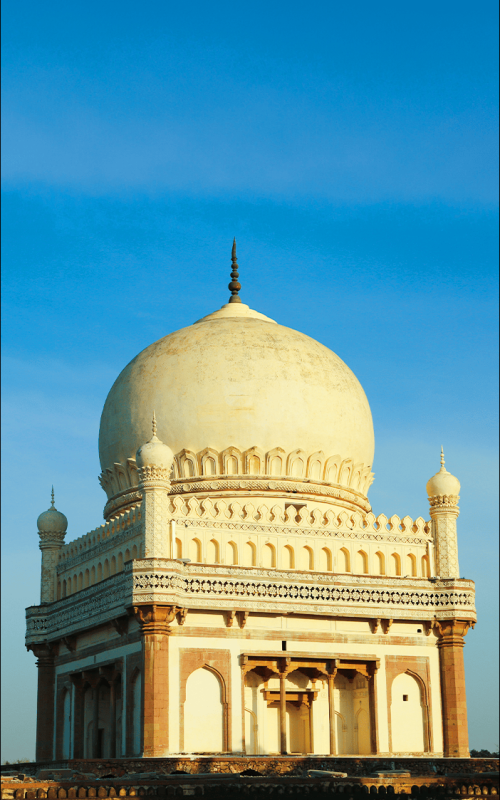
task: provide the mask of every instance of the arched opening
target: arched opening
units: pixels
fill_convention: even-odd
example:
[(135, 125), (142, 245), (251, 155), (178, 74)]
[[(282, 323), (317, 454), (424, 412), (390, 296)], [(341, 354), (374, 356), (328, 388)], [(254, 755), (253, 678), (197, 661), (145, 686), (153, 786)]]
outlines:
[(401, 576), (401, 560), (399, 554), (393, 552), (390, 557), (390, 575), (397, 576)]
[(80, 572), (78, 578), (78, 590), (82, 590), (83, 588), (83, 572)]
[(351, 571), (350, 558), (350, 554), (348, 548), (341, 548), (338, 554), (338, 572), (343, 573), (348, 573)]
[(413, 577), (417, 576), (417, 567), (416, 558), (414, 554), (408, 554), (406, 558), (407, 568), (407, 573)]
[(117, 571), (120, 572), (123, 570), (123, 566), (124, 562), (123, 560), (123, 556), (122, 552), (119, 552), (117, 562)]
[(203, 667), (196, 670), (188, 677), (186, 685), (186, 699), (184, 703), (184, 751), (189, 753), (224, 752), (225, 748), (224, 735), (224, 709), (222, 684), (218, 676), (213, 670)]
[(377, 567), (377, 574), (381, 575), (385, 575), (385, 557), (383, 553), (379, 551), (375, 554), (376, 563)]
[(99, 561), (97, 568), (97, 582), (101, 581), (102, 579), (102, 565)]
[(421, 564), (422, 574), (423, 577), (430, 577), (429, 560), (427, 555), (424, 555), (421, 560)]
[(321, 549), (319, 556), (320, 562), (320, 571), (327, 572), (332, 572), (332, 554), (330, 549), (325, 547)]
[(287, 545), (283, 547), (282, 554), (282, 569), (295, 569), (295, 556), (293, 547), (291, 545)]
[(138, 557), (138, 549), (136, 545), (134, 545), (132, 549), (132, 560), (137, 559)]
[(219, 544), (216, 539), (212, 539), (208, 542), (207, 549), (207, 562), (212, 564), (216, 564), (220, 563), (219, 548)]
[(91, 571), (91, 585), (94, 585), (96, 582), (96, 571), (95, 566), (92, 566)]
[(58, 600), (61, 599), (62, 593), (62, 588), (60, 580), (57, 585), (57, 598)]
[(194, 537), (189, 544), (189, 557), (192, 562), (198, 563), (202, 563), (202, 545), (200, 540)]
[(111, 559), (110, 572), (111, 575), (115, 575), (116, 573), (116, 557), (113, 555)]
[(63, 706), (63, 720), (62, 743), (62, 759), (69, 759), (71, 755), (71, 693), (69, 689), (66, 689), (64, 693)]
[(313, 552), (312, 548), (306, 546), (301, 548), (300, 553), (300, 564), (299, 568), (303, 570), (314, 570), (314, 559)]
[(419, 681), (412, 675), (406, 672), (398, 675), (392, 683), (391, 696), (391, 719), (392, 753), (420, 753), (425, 752), (425, 721), (421, 685)]
[(124, 561), (126, 562), (130, 560), (131, 558), (130, 550), (127, 548), (125, 552), (125, 554)]
[(110, 574), (110, 568), (108, 559), (105, 559), (104, 565), (103, 576), (104, 579), (108, 578)]
[(236, 543), (232, 541), (227, 543), (226, 552), (226, 563), (229, 565), (238, 565), (238, 551)]
[(271, 543), (267, 543), (263, 546), (262, 553), (262, 566), (265, 568), (272, 568), (276, 567), (276, 552), (274, 547)]
[(243, 548), (243, 566), (256, 566), (256, 545), (252, 542), (248, 541)]
[(356, 553), (356, 566), (355, 570), (356, 574), (368, 574), (368, 556), (366, 552), (361, 550)]
[(141, 674), (138, 670), (132, 684), (133, 707), (132, 722), (133, 726), (132, 745), (134, 755), (141, 755), (141, 703), (142, 697), (141, 678)]

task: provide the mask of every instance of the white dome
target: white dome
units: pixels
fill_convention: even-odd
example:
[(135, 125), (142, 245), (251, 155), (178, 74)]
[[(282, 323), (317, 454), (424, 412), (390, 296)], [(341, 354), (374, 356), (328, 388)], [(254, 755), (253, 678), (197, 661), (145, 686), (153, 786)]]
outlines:
[[(99, 440), (99, 453), (103, 474), (100, 480), (110, 497), (122, 483), (106, 479), (118, 466), (130, 464), (138, 449), (149, 437), (151, 414), (155, 408), (159, 436), (178, 457), (185, 450), (199, 455), (207, 448), (219, 454), (231, 447), (242, 453), (254, 447), (264, 454), (281, 447), (285, 461), (293, 451), (302, 450), (305, 459), (321, 450), (324, 464), (332, 455), (352, 461), (352, 468), (364, 469), (364, 487), (373, 460), (374, 437), (371, 413), (365, 393), (355, 375), (335, 353), (306, 335), (282, 326), (241, 304), (228, 305), (188, 327), (167, 335), (145, 349), (125, 367), (110, 390), (102, 413)], [(318, 478), (329, 480), (322, 467)], [(220, 465), (214, 472), (223, 475), (226, 470)]]

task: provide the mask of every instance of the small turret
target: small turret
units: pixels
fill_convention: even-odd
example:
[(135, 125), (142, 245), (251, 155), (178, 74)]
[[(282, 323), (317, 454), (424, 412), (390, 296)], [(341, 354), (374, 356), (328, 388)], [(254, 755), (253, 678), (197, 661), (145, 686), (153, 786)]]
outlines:
[(56, 599), (56, 569), (59, 557), (59, 551), (63, 545), (68, 523), (66, 516), (55, 508), (54, 489), (52, 486), (51, 497), (51, 508), (39, 515), (37, 522), (38, 532), (40, 539), (39, 547), (42, 552), (41, 579), (41, 603), (50, 603)]
[(426, 487), (430, 505), (430, 514), (432, 519), (435, 554), (436, 574), (442, 578), (460, 578), (458, 558), (457, 535), (457, 527), (456, 523), (459, 513), (458, 505), (460, 486), (458, 479), (446, 470), (443, 449), (441, 447), (441, 468), (428, 482)]
[(171, 548), (170, 537), (170, 520), (168, 496), (171, 486), (170, 478), (174, 457), (173, 451), (156, 436), (157, 427), (155, 414), (153, 411), (152, 430), (152, 438), (138, 449), (136, 455), (139, 483), (139, 490), (142, 494), (143, 500), (144, 549), (143, 558), (161, 558), (170, 557)]

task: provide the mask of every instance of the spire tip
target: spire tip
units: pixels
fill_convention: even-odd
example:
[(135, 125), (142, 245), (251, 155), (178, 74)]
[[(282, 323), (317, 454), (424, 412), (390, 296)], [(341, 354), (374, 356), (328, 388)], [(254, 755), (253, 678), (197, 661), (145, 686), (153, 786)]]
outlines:
[(241, 300), (239, 296), (239, 292), (241, 288), (241, 285), (238, 280), (239, 275), (236, 251), (236, 240), (234, 237), (232, 248), (232, 254), (231, 258), (232, 262), (231, 281), (228, 285), (228, 287), (231, 292), (231, 296), (229, 299), (229, 303), (241, 303)]

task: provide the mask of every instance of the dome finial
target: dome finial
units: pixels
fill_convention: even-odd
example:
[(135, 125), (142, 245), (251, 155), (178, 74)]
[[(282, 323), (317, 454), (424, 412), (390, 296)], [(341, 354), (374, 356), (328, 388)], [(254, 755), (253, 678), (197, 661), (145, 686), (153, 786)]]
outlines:
[(54, 507), (55, 507), (54, 488), (52, 485), (51, 494), (51, 506)]
[(443, 446), (441, 446), (441, 454), (440, 459), (441, 469), (444, 470), (445, 468), (445, 460), (444, 455)]
[(227, 285), (231, 292), (231, 296), (229, 299), (229, 303), (242, 303), (238, 293), (241, 288), (241, 284), (237, 281), (239, 276), (236, 249), (236, 241), (235, 237), (233, 241), (231, 261), (232, 260), (231, 282)]
[(156, 436), (157, 430), (157, 425), (156, 420), (155, 411), (153, 411), (152, 426), (152, 430), (153, 436)]

